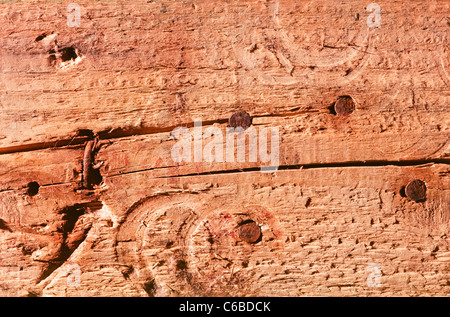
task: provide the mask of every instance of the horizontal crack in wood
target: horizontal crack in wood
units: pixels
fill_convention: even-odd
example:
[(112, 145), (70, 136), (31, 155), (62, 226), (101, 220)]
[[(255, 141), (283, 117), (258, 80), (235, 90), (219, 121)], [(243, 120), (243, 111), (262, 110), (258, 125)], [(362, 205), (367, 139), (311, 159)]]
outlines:
[[(308, 169), (331, 168), (371, 167), (401, 166), (407, 167), (410, 166), (416, 166), (434, 164), (446, 164), (450, 165), (450, 159), (438, 159), (434, 160), (416, 160), (394, 161), (372, 161), (360, 162), (356, 161), (352, 162), (332, 163), (316, 163), (310, 164), (288, 165), (283, 165), (278, 167), (278, 170), (289, 170)], [(235, 169), (204, 172), (184, 174), (180, 175), (166, 176), (156, 177), (159, 178), (171, 178), (195, 176), (218, 174), (249, 172), (260, 171), (262, 167), (253, 167), (249, 168)]]
[[(165, 127), (144, 127), (140, 128), (126, 127), (115, 128), (101, 131), (97, 133), (100, 140), (118, 139), (132, 136), (143, 135), (148, 135), (169, 132), (173, 131), (176, 127), (183, 127), (190, 128), (194, 127), (194, 122), (180, 123), (176, 125)], [(53, 141), (34, 143), (0, 148), (0, 155), (24, 152), (29, 152), (38, 150), (62, 148), (68, 146), (75, 146), (82, 145), (90, 139), (87, 137), (75, 137), (68, 139), (61, 139)], [(302, 110), (298, 111), (294, 107), (295, 111), (285, 113), (273, 114), (252, 115), (252, 118), (277, 117), (290, 117), (309, 112), (311, 113), (320, 111), (316, 110)], [(210, 120), (202, 121), (202, 126), (209, 126), (215, 124), (221, 124), (228, 123), (228, 119), (218, 119), (216, 120)]]

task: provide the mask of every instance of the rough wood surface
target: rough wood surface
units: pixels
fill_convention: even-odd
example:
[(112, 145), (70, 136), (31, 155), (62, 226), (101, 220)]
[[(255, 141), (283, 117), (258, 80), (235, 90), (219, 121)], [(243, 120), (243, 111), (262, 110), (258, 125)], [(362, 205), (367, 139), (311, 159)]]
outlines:
[[(359, 1), (130, 1), (80, 1), (81, 26), (67, 26), (67, 5), (73, 1), (1, 2), (0, 9), (0, 296), (320, 296), (448, 296), (450, 289), (450, 55), (448, 46), (450, 2), (425, 2), (380, 1), (381, 26), (368, 27), (366, 5)], [(241, 109), (252, 115), (252, 127), (279, 128), (279, 170), (273, 173), (260, 173), (261, 162), (174, 162), (171, 151), (178, 140), (173, 137), (174, 128), (182, 126), (193, 129), (195, 119), (202, 119), (203, 128), (216, 127), (224, 133), (231, 115)], [(261, 228), (261, 237), (253, 244), (239, 237), (239, 225), (252, 219)], [(406, 197), (405, 186), (416, 178), (426, 183), (426, 200), (416, 202)], [(344, 116), (334, 113), (334, 101), (346, 94), (355, 101), (354, 112)], [(84, 156), (85, 148), (97, 135), (100, 142), (92, 155)], [(102, 166), (86, 187), (85, 172), (94, 173), (93, 165)], [(204, 139), (203, 151), (211, 140)]]

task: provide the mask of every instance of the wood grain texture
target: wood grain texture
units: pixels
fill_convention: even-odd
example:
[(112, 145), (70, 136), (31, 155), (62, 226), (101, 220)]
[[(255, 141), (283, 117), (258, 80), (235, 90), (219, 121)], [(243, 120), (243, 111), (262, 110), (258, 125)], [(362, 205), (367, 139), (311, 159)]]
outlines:
[[(442, 2), (430, 5), (420, 2), (409, 7), (394, 1), (383, 4), (383, 28), (367, 28), (365, 18), (368, 14), (358, 2), (343, 4), (323, 2), (312, 4), (306, 1), (242, 2), (235, 4), (224, 2), (154, 2), (109, 2), (102, 4), (80, 1), (83, 11), (80, 29), (66, 26), (66, 4), (14, 3), (2, 5), (1, 81), (2, 97), (2, 148), (69, 137), (79, 128), (90, 128), (97, 132), (120, 128), (149, 130), (170, 127), (191, 122), (197, 116), (210, 121), (227, 119), (235, 110), (243, 108), (255, 116), (294, 114), (298, 111), (305, 112), (308, 119), (301, 127), (305, 136), (318, 130), (327, 134), (328, 108), (340, 94), (350, 94), (357, 102), (357, 110), (352, 121), (364, 127), (366, 132), (385, 134), (412, 133), (425, 137), (431, 133), (448, 132), (449, 58), (446, 44), (448, 3)], [(56, 44), (59, 48), (74, 47), (81, 58), (73, 65), (48, 65), (49, 52)], [(186, 104), (179, 106), (176, 93), (181, 93)], [(43, 40), (35, 41), (41, 34), (49, 34)], [(404, 36), (407, 31), (414, 35)]]
[[(368, 27), (366, 5), (357, 0), (344, 1), (134, 1), (80, 2), (81, 26), (67, 26), (67, 1), (13, 1), (0, 3), (0, 238), (0, 296), (448, 296), (450, 288), (450, 68), (448, 41), (450, 4), (446, 1), (424, 2), (382, 1), (380, 27)], [(268, 163), (257, 162), (175, 162), (170, 152), (178, 141), (172, 133), (177, 126), (194, 130), (194, 120), (202, 119), (203, 130), (213, 127), (225, 133), (229, 117), (240, 109), (252, 115), (252, 128), (279, 129), (279, 169), (271, 174), (258, 171)], [(101, 183), (83, 188), (83, 154), (93, 138), (99, 137), (99, 146), (88, 166), (100, 165)], [(262, 232), (260, 240), (249, 244), (239, 237), (239, 225), (248, 220), (256, 221)], [(417, 203), (405, 196), (405, 185), (416, 178), (426, 183), (426, 199)], [(350, 95), (356, 107), (347, 117), (333, 112), (333, 103), (342, 95)], [(200, 147), (205, 151), (213, 138), (204, 138)], [(74, 268), (79, 268), (79, 284), (73, 284)], [(371, 284), (375, 270), (380, 273), (378, 283)]]

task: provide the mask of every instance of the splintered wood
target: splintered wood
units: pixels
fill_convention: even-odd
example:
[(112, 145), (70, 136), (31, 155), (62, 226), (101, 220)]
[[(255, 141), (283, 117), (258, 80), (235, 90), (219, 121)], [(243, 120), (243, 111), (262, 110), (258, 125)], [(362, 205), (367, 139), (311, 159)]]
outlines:
[(450, 289), (450, 53), (448, 45), (450, 5), (448, 1), (404, 3), (392, 0), (368, 6), (357, 0), (343, 2), (299, 0), (259, 1), (129, 1), (1, 1), (0, 15), (0, 296), (448, 296)]

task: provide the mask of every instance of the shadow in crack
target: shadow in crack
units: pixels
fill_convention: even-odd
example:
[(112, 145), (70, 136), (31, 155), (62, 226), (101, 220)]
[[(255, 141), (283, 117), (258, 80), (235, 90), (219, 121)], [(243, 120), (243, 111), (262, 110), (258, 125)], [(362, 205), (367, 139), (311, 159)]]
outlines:
[(59, 251), (55, 253), (56, 257), (48, 261), (48, 265), (44, 270), (37, 282), (44, 280), (65, 262), (85, 239), (92, 225), (92, 221), (87, 221), (84, 216), (89, 213), (102, 207), (102, 203), (98, 201), (94, 201), (86, 204), (76, 204), (72, 206), (66, 207), (59, 211), (62, 216), (62, 225), (58, 229), (58, 233), (62, 234), (62, 241)]

